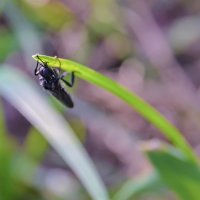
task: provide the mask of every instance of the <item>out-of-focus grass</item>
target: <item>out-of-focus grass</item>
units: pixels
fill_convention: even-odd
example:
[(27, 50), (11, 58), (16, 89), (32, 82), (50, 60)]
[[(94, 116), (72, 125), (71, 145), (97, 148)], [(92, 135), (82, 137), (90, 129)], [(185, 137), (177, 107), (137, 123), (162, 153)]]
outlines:
[(133, 198), (131, 197), (136, 197), (141, 195), (142, 194), (147, 193), (153, 191), (158, 191), (162, 189), (163, 185), (161, 180), (159, 176), (156, 172), (152, 172), (151, 174), (146, 176), (142, 178), (141, 177), (137, 179), (133, 180), (130, 180), (123, 184), (122, 187), (115, 192), (112, 198), (112, 200), (125, 200)]
[[(63, 159), (71, 168), (83, 184), (93, 199), (98, 200), (107, 200), (108, 198), (106, 189), (94, 167), (93, 164), (88, 155), (78, 140), (73, 133), (73, 132), (61, 115), (51, 108), (37, 90), (33, 83), (24, 75), (17, 70), (12, 69), (7, 66), (2, 66), (0, 72), (0, 94), (5, 98), (17, 109), (36, 127), (37, 127), (48, 141), (55, 149)], [(31, 145), (28, 138), (26, 148), (26, 153), (35, 157), (39, 158), (40, 154), (38, 156), (37, 150), (41, 150), (42, 153), (45, 148), (43, 141), (37, 143), (42, 145), (38, 149)], [(34, 136), (31, 137), (31, 143), (35, 140)], [(23, 178), (23, 173), (21, 175)]]
[(17, 45), (17, 41), (12, 32), (9, 31), (5, 29), (0, 29), (0, 42), (1, 46), (0, 51), (0, 62), (4, 60), (10, 53), (16, 49)]
[(156, 192), (159, 196), (159, 191), (166, 190), (166, 185), (177, 195), (177, 199), (188, 200), (188, 199), (195, 200), (199, 200), (200, 190), (199, 191), (200, 183), (200, 170), (199, 166), (192, 162), (188, 160), (182, 152), (178, 150), (171, 146), (157, 142), (155, 146), (155, 143), (147, 142), (147, 144), (143, 147), (144, 151), (155, 168), (156, 172), (152, 172), (152, 175), (146, 176), (142, 179), (136, 180), (131, 180), (124, 184), (122, 186), (113, 196), (112, 200), (126, 200), (134, 198), (139, 196), (142, 194), (148, 194), (148, 192)]
[[(58, 30), (65, 26), (69, 25), (72, 23), (73, 19), (73, 13), (65, 6), (60, 2), (59, 1), (55, 2), (53, 2), (39, 6), (32, 6), (25, 1), (22, 1), (21, 4), (21, 8), (25, 16), (36, 23), (42, 28), (48, 27), (50, 29), (54, 30)], [(45, 24), (47, 26), (42, 26)], [(47, 14), (50, 13), (52, 14)]]
[(148, 150), (146, 152), (149, 158), (155, 167), (158, 171), (162, 180), (174, 191), (176, 192), (181, 199), (186, 200), (198, 200), (200, 195), (200, 170), (199, 166), (187, 160), (187, 158), (181, 152), (176, 149), (175, 149), (171, 147), (163, 146), (160, 148)]
[[(21, 148), (17, 144), (14, 138), (9, 137), (8, 132), (5, 126), (4, 116), (3, 112), (2, 105), (0, 105), (0, 161), (0, 199), (5, 200), (18, 200), (26, 198), (31, 199), (35, 198), (40, 199), (42, 195), (40, 188), (36, 188), (34, 184), (34, 177), (37, 173), (38, 168), (39, 166), (35, 159), (33, 160), (31, 156), (30, 156)], [(36, 149), (32, 150), (32, 154), (37, 154), (41, 158), (46, 148), (41, 151), (40, 144), (38, 144)]]
[(44, 137), (34, 128), (32, 127), (29, 131), (27, 137), (25, 139), (24, 146), (23, 144), (24, 150), (24, 154), (25, 152), (27, 156), (32, 158), (35, 162), (38, 162), (38, 164), (41, 162), (47, 149), (48, 149), (48, 144)]
[[(119, 5), (115, 0), (108, 1), (90, 1), (90, 5), (87, 6), (88, 1), (83, 1), (77, 3), (74, 1), (29, 1), (22, 0), (18, 1), (1, 1), (0, 8), (2, 16), (1, 20), (0, 39), (1, 46), (0, 53), (0, 61), (4, 61), (7, 57), (13, 62), (24, 61), (30, 62), (30, 68), (32, 73), (32, 65), (30, 57), (34, 52), (43, 52), (42, 47), (46, 50), (48, 54), (58, 50), (57, 54), (82, 62), (89, 63), (91, 59), (95, 60), (95, 67), (100, 65), (110, 70), (113, 66), (120, 71), (124, 65), (115, 61), (126, 62), (127, 56), (139, 60), (151, 71), (151, 67), (146, 65), (144, 57), (140, 53), (142, 48), (138, 41), (135, 43), (134, 33), (129, 33), (126, 24), (133, 25), (134, 21), (132, 17), (129, 24), (123, 17), (123, 6), (130, 5), (129, 9), (135, 13), (140, 14), (137, 10), (134, 11), (133, 0), (128, 5), (126, 1), (121, 1)], [(46, 142), (38, 133), (34, 128), (29, 131), (23, 147), (19, 147), (12, 138), (8, 137), (3, 115), (0, 120), (1, 127), (0, 138), (0, 199), (4, 200), (39, 199), (43, 200), (47, 197), (41, 197), (44, 191), (43, 184), (38, 188), (34, 187), (33, 182), (41, 161), (46, 151), (47, 146)], [(182, 199), (195, 199), (199, 200), (198, 196), (199, 180), (195, 181), (195, 176), (199, 178), (199, 167), (189, 162), (188, 158), (192, 159), (193, 153), (185, 145), (185, 140), (180, 137), (176, 137), (177, 130), (173, 128), (168, 130), (169, 136), (184, 152), (189, 152), (188, 157), (171, 155), (168, 151), (151, 151), (147, 153), (155, 168), (159, 173), (160, 177), (144, 177), (144, 179), (132, 180), (125, 183), (113, 196), (119, 200), (126, 199), (135, 199), (138, 193), (145, 193), (158, 179), (168, 186), (174, 191), (177, 192)], [(198, 63), (198, 40), (199, 31), (196, 23), (198, 19), (187, 20), (191, 13), (194, 12), (194, 7), (198, 10), (199, 3), (195, 4), (187, 2), (187, 4), (175, 1), (170, 4), (157, 1), (157, 3), (147, 3), (151, 6), (153, 15), (159, 15), (157, 19), (160, 28), (167, 36), (167, 32), (171, 29), (169, 38), (174, 52), (185, 60), (187, 65), (184, 69), (194, 69)], [(142, 104), (135, 104), (134, 108), (138, 109), (143, 112), (142, 116), (151, 115), (152, 119), (156, 121), (156, 117)], [(192, 131), (194, 134), (192, 118), (188, 120), (190, 130), (190, 141), (194, 140), (193, 139)], [(81, 192), (77, 192), (78, 199), (85, 199)], [(173, 107), (171, 102), (172, 112), (177, 113), (178, 109)], [(89, 79), (94, 77), (87, 77), (86, 72), (81, 78)], [(186, 114), (195, 110), (189, 106), (190, 111), (182, 112)], [(98, 52), (102, 53), (106, 57), (97, 56)], [(155, 97), (157, 107), (161, 106)], [(159, 186), (155, 188), (155, 193), (158, 193)], [(98, 80), (90, 81), (98, 85)], [(24, 101), (20, 109), (27, 105)], [(156, 125), (161, 126), (160, 120), (158, 120)], [(51, 196), (47, 199), (58, 199)], [(79, 7), (80, 3), (83, 2), (84, 6)], [(196, 72), (195, 74), (196, 80), (199, 80)], [(146, 44), (151, 38), (147, 37)], [(16, 55), (20, 56), (19, 60), (16, 59)], [(15, 105), (15, 98), (13, 98), (13, 105)], [(182, 123), (180, 128), (185, 129)], [(126, 176), (124, 171), (122, 179)], [(177, 19), (182, 24), (177, 24)], [(162, 126), (162, 131), (167, 126)], [(192, 49), (195, 43), (197, 47)], [(163, 195), (162, 199), (168, 199)], [(164, 106), (166, 110), (170, 107)], [(144, 86), (147, 82), (144, 79)], [(10, 84), (8, 81), (3, 84)], [(10, 90), (10, 93), (17, 92)], [(161, 58), (166, 58), (162, 54)], [(153, 198), (150, 194), (148, 198)], [(105, 81), (103, 84), (110, 83)], [(189, 49), (189, 55), (186, 53)], [(178, 118), (183, 122), (185, 120)], [(38, 48), (40, 44), (42, 48)], [(11, 71), (9, 75), (13, 75)], [(151, 130), (147, 134), (152, 133)], [(187, 133), (188, 128), (184, 133)]]

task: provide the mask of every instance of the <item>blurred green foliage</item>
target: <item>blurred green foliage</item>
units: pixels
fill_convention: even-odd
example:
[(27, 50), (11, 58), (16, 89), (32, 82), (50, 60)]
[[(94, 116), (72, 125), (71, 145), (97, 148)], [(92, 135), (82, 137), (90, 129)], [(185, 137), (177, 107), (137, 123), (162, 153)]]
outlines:
[(36, 6), (38, 5), (33, 6), (34, 4), (31, 5), (29, 4), (25, 1), (22, 0), (16, 3), (19, 4), (20, 2), (20, 6), (19, 6), (27, 18), (33, 22), (42, 29), (42, 28), (46, 28), (50, 30), (51, 31), (58, 31), (62, 29), (63, 27), (70, 26), (73, 22), (73, 13), (65, 6), (60, 2), (58, 1), (52, 1), (51, 3), (45, 4), (42, 6)]
[[(39, 164), (45, 153), (47, 149), (46, 141), (43, 139), (39, 133), (33, 130), (32, 129), (26, 140), (25, 138), (25, 146), (21, 147), (17, 144), (17, 141), (9, 136), (7, 129), (5, 125), (4, 117), (3, 112), (2, 105), (1, 103), (0, 126), (0, 176), (0, 199), (5, 200), (11, 200), (34, 199), (42, 199), (42, 193), (39, 188), (35, 184), (35, 177), (38, 172)], [(36, 136), (38, 140), (37, 144), (33, 146), (35, 138)], [(31, 154), (29, 153), (31, 149)]]
[(17, 49), (17, 41), (13, 33), (10, 31), (4, 28), (0, 28), (0, 42), (1, 46), (0, 51), (0, 62), (3, 62), (8, 55), (13, 52)]
[(166, 149), (162, 147), (163, 148), (155, 150), (147, 152), (150, 159), (160, 174), (163, 181), (170, 187), (179, 195), (181, 199), (186, 200), (190, 199), (191, 200), (197, 200), (199, 197), (200, 193), (199, 189), (200, 185), (200, 170), (199, 166), (192, 163), (187, 160), (183, 154), (172, 148), (166, 148)]
[[(199, 146), (199, 67), (199, 5), (199, 1), (142, 1), (86, 0), (78, 1), (40, 0), (33, 1), (27, 0), (5, 1), (0, 1), (0, 67), (1, 71), (0, 78), (8, 95), (20, 93), (16, 85), (11, 86), (11, 79), (22, 81), (15, 72), (15, 66), (26, 77), (32, 78), (35, 64), (31, 62), (31, 54), (40, 53), (72, 59), (90, 66), (118, 81), (157, 107), (180, 129), (197, 151)], [(31, 124), (23, 139), (23, 143), (18, 141), (18, 131), (9, 132), (13, 124), (8, 122), (8, 117), (5, 113), (10, 113), (9, 108), (3, 101), (0, 106), (0, 200), (20, 200), (27, 199), (48, 200), (55, 199), (59, 200), (76, 199), (88, 200), (92, 198), (102, 200), (107, 199), (107, 191), (112, 200), (125, 200), (129, 199), (140, 200), (174, 200), (179, 199), (188, 200), (199, 200), (200, 175), (199, 168), (199, 163), (191, 163), (185, 153), (179, 152), (181, 149), (165, 145), (158, 148), (151, 148), (144, 151), (152, 164), (151, 167), (130, 149), (135, 146), (140, 146), (142, 141), (157, 137), (158, 133), (127, 108), (112, 97), (97, 89), (92, 89), (79, 81), (73, 92), (81, 99), (85, 99), (91, 108), (94, 103), (101, 111), (114, 118), (119, 118), (118, 122), (127, 132), (131, 137), (123, 135), (106, 135), (106, 123), (98, 127), (94, 123), (100, 123), (99, 117), (91, 117), (89, 108), (86, 114), (86, 120), (78, 117), (83, 110), (69, 112), (66, 117), (76, 133), (75, 134), (85, 146), (95, 163), (96, 170), (82, 145), (74, 147), (67, 132), (66, 134), (70, 142), (66, 146), (61, 143), (53, 146), (68, 165), (82, 183), (83, 187), (76, 180), (69, 169), (53, 154), (49, 153), (48, 142), (54, 145), (55, 139), (41, 136), (46, 132), (34, 124), (38, 129), (37, 131)], [(175, 138), (176, 144), (181, 144), (185, 141), (175, 135), (166, 123), (162, 123), (148, 108), (141, 104), (142, 113), (155, 121), (162, 131), (166, 131), (171, 138)], [(2, 67), (8, 61), (13, 67), (10, 71), (10, 79), (5, 79)], [(16, 106), (17, 95), (6, 96), (4, 92), (0, 91), (3, 98), (10, 99), (9, 103), (20, 111), (20, 108)], [(21, 84), (20, 89), (32, 97), (35, 104), (41, 106), (37, 98), (33, 98), (34, 83), (28, 93)], [(59, 117), (66, 115), (65, 109), (59, 105), (52, 104)], [(26, 98), (22, 98), (24, 104), (21, 108), (25, 113), (32, 110), (26, 105), (32, 105)], [(110, 87), (110, 83), (101, 77), (100, 80), (105, 87)], [(62, 130), (57, 128), (54, 132), (58, 139)], [(53, 128), (53, 125), (41, 120), (40, 123)], [(63, 156), (63, 145), (67, 156)], [(101, 174), (102, 182), (95, 170)], [(112, 85), (117, 93), (119, 88)], [(114, 123), (112, 131), (116, 134)], [(60, 172), (53, 173), (51, 168)], [(17, 124), (19, 120), (13, 115)], [(38, 111), (36, 118), (41, 116)], [(186, 152), (183, 146), (178, 145)], [(55, 121), (55, 126), (60, 123)], [(125, 94), (123, 98), (128, 98)], [(47, 100), (44, 105), (48, 105)], [(100, 112), (95, 110), (96, 114)], [(87, 188), (88, 192), (83, 188)]]

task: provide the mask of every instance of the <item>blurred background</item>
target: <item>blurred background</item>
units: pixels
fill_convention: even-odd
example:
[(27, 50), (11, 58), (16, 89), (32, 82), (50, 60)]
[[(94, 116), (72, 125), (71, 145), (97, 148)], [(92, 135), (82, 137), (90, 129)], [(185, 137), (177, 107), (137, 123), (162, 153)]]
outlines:
[[(65, 0), (4, 0), (0, 1), (0, 60), (2, 68), (8, 66), (13, 70), (17, 69), (22, 74), (32, 81), (32, 85), (38, 85), (37, 90), (48, 99), (48, 103), (61, 115), (66, 119), (90, 156), (107, 189), (111, 193), (128, 180), (141, 179), (152, 173), (152, 166), (141, 150), (142, 146), (152, 142), (157, 144), (157, 140), (167, 140), (150, 123), (146, 121), (123, 102), (111, 94), (84, 81), (77, 79), (74, 88), (69, 90), (75, 103), (74, 109), (67, 109), (40, 88), (37, 78), (33, 76), (36, 63), (31, 56), (36, 53), (65, 58), (79, 62), (109, 77), (139, 95), (156, 108), (179, 129), (198, 154), (200, 154), (200, 127), (199, 123), (200, 79), (200, 2), (196, 0), (191, 1), (181, 0), (84, 0), (75, 1)], [(31, 124), (28, 119), (20, 114), (20, 110), (15, 108), (15, 99), (12, 103), (2, 96), (1, 101), (1, 116), (0, 179), (0, 200), (45, 199), (90, 199), (86, 191), (68, 166)], [(173, 193), (165, 187), (159, 187), (159, 190), (144, 192), (132, 199), (142, 200), (177, 199)]]

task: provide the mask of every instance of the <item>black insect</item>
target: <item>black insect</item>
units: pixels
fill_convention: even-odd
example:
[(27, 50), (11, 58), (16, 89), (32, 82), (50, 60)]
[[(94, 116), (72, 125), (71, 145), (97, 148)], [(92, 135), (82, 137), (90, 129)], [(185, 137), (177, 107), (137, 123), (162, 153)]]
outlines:
[[(61, 82), (64, 82), (67, 86), (72, 87), (74, 83), (75, 75), (74, 77), (74, 72), (71, 73), (71, 81), (69, 82), (64, 79), (64, 78), (66, 75), (66, 73), (60, 74), (60, 69), (56, 68), (57, 69), (53, 69), (49, 67), (47, 62), (43, 62), (38, 55), (37, 57), (41, 62), (40, 64), (37, 60), (37, 64), (35, 70), (35, 76), (38, 76), (39, 78), (39, 83), (44, 89), (48, 91), (65, 105), (70, 108), (72, 108), (74, 105), (72, 100), (70, 96), (64, 88)], [(58, 58), (59, 64), (60, 62)]]

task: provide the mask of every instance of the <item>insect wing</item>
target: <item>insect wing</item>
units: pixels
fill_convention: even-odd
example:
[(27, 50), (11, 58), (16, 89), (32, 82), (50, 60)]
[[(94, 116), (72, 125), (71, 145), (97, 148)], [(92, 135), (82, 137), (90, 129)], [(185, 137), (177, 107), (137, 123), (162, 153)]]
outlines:
[(54, 96), (65, 105), (70, 108), (73, 108), (74, 105), (72, 100), (70, 96), (62, 86), (59, 82), (59, 84), (57, 84), (54, 90), (48, 91)]

